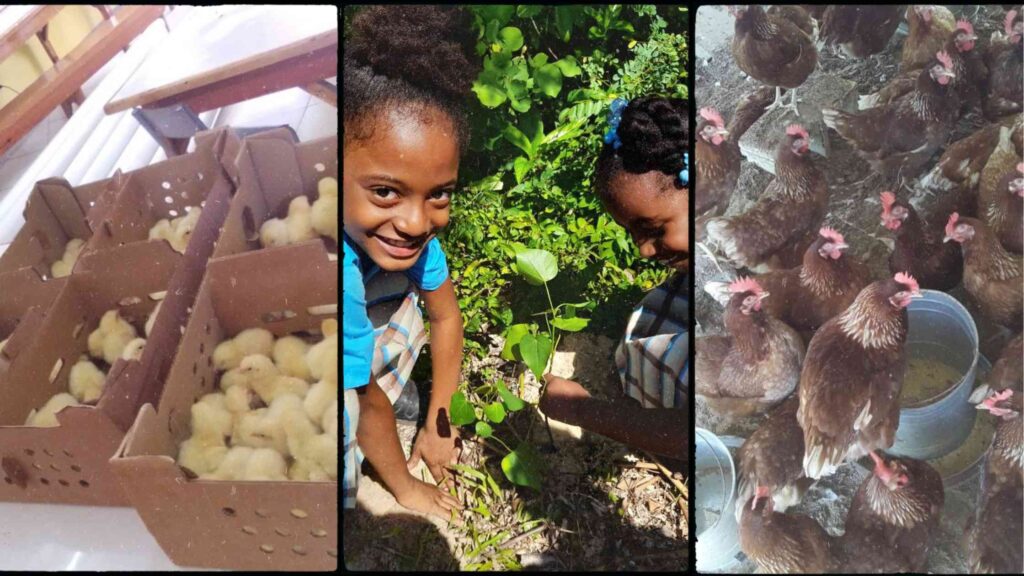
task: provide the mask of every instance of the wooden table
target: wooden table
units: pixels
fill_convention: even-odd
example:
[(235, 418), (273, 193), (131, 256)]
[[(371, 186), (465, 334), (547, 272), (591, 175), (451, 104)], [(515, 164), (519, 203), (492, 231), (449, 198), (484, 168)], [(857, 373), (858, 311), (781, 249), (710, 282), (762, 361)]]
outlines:
[(182, 153), (191, 135), (205, 128), (196, 114), (289, 88), (300, 87), (336, 106), (336, 86), (324, 80), (337, 75), (338, 9), (333, 6), (269, 6), (206, 6), (194, 8), (180, 25), (172, 29), (166, 41), (133, 75), (103, 109), (108, 115), (135, 107), (135, 115), (170, 155)]

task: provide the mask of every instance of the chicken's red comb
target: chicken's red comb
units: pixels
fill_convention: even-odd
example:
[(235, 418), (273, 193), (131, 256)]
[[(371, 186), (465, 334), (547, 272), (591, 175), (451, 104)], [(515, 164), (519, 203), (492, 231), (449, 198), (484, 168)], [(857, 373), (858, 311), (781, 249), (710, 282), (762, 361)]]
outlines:
[(1018, 163), (1017, 167), (1016, 167), (1018, 172), (1024, 173), (1024, 162), (1020, 162), (1022, 163)]
[(838, 232), (832, 228), (827, 226), (823, 226), (819, 231), (819, 235), (830, 240), (835, 243), (841, 244), (845, 244), (843, 236)]
[(964, 30), (967, 34), (971, 35), (975, 34), (974, 33), (973, 25), (966, 19), (962, 19), (957, 22), (956, 29), (959, 30)]
[(801, 125), (797, 124), (792, 124), (786, 128), (786, 134), (789, 136), (799, 136), (805, 139), (809, 138), (808, 137), (808, 132)]
[(936, 57), (939, 62), (943, 65), (946, 70), (952, 70), (952, 61), (948, 53), (944, 50), (936, 53)]
[(1006, 13), (1004, 24), (1004, 30), (1007, 36), (1012, 35), (1013, 23), (1016, 18), (1017, 12), (1016, 10), (1011, 10)]
[(951, 237), (953, 234), (955, 226), (958, 220), (959, 216), (957, 212), (953, 212), (950, 216), (945, 227), (945, 235)]
[(892, 207), (896, 200), (895, 196), (892, 192), (888, 191), (883, 191), (880, 196), (881, 202), (883, 209), (883, 213), (889, 213)]
[(993, 394), (983, 401), (984, 406), (991, 407), (1000, 402), (1007, 400), (1013, 396), (1013, 390), (1008, 388), (1000, 392)]
[(894, 277), (895, 281), (899, 283), (908, 287), (911, 292), (919, 292), (920, 290), (918, 283), (910, 274), (903, 272), (897, 272)]
[(763, 291), (763, 289), (755, 279), (751, 277), (741, 277), (731, 283), (728, 288), (731, 293), (736, 294), (741, 294), (747, 292), (751, 292), (759, 296)]
[(724, 120), (718, 111), (711, 107), (704, 107), (699, 110), (700, 116), (720, 128), (724, 128)]

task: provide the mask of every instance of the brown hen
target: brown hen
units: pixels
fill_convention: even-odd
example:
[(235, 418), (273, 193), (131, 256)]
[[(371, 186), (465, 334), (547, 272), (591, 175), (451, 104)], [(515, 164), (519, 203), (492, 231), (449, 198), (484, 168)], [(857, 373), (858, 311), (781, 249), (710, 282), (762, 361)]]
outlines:
[[(978, 192), (978, 200), (977, 215), (989, 226), (1005, 248), (1016, 253), (1021, 253), (1021, 233), (1022, 225), (1020, 207), (1021, 197), (1018, 193), (1022, 186), (1014, 183), (1023, 176), (1016, 170), (1021, 163), (1021, 155), (1012, 142), (1010, 128), (1002, 127), (1000, 131), (998, 144), (990, 156), (981, 174)], [(1009, 240), (1009, 246), (1003, 239)]]
[(830, 5), (824, 8), (821, 18), (820, 38), (828, 44), (838, 44), (847, 55), (856, 58), (862, 58), (883, 51), (901, 21), (901, 6), (895, 5)]
[(740, 548), (757, 566), (760, 573), (782, 574), (797, 573), (824, 573), (832, 567), (832, 539), (814, 519), (801, 515), (780, 513), (772, 510), (771, 499), (767, 493), (767, 488), (759, 487), (756, 495), (744, 501), (739, 530)]
[(935, 53), (941, 49), (955, 29), (956, 19), (950, 10), (942, 6), (934, 5), (913, 5), (907, 7), (906, 15), (909, 31), (908, 36), (904, 39), (900, 63), (900, 71), (907, 70), (919, 69), (930, 61)]
[(881, 217), (881, 224), (888, 229), (894, 231), (896, 237), (894, 249), (888, 260), (890, 272), (908, 271), (916, 279), (922, 288), (948, 291), (960, 283), (963, 269), (963, 261), (959, 250), (956, 246), (943, 242), (942, 227), (923, 222), (909, 202), (897, 199), (892, 192), (884, 191), (881, 195), (882, 212)]
[(1005, 250), (987, 225), (978, 219), (961, 217), (956, 213), (952, 213), (946, 225), (944, 241), (954, 241), (960, 244), (964, 261), (963, 284), (984, 315), (994, 322), (1015, 331), (1020, 330), (1024, 316), (1021, 311), (1024, 306), (1024, 279), (1021, 272), (1024, 265), (1021, 255), (1012, 254)]
[(1016, 10), (1009, 10), (1004, 20), (1004, 34), (994, 33), (990, 43), (986, 63), (989, 70), (988, 83), (984, 101), (984, 111), (987, 118), (994, 120), (1009, 114), (1019, 114), (1024, 104), (1024, 23), (1021, 19), (1021, 13)]
[(810, 35), (789, 19), (779, 14), (768, 14), (758, 5), (751, 6), (730, 8), (730, 12), (736, 17), (732, 47), (733, 58), (742, 71), (762, 83), (776, 88), (776, 98), (770, 109), (782, 106), (781, 88), (790, 89), (790, 107), (796, 112), (797, 97), (795, 89), (803, 83), (817, 66), (817, 51)]

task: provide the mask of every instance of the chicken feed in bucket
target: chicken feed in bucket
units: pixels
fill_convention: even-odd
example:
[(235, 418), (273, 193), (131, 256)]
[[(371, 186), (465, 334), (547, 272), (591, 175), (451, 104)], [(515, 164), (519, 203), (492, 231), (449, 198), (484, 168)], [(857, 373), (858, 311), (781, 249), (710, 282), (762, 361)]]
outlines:
[(695, 468), (697, 502), (696, 500), (697, 565), (698, 571), (717, 571), (730, 569), (736, 565), (736, 556), (740, 553), (737, 527), (734, 510), (736, 471), (732, 457), (726, 445), (714, 434), (702, 428), (695, 428), (696, 453)]

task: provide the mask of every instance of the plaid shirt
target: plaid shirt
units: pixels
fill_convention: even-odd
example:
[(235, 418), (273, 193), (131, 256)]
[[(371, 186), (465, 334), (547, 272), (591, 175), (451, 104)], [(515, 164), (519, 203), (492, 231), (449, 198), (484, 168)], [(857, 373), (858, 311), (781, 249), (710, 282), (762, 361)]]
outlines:
[[(393, 404), (400, 396), (427, 336), (418, 302), (418, 294), (409, 280), (402, 274), (379, 273), (368, 279), (366, 287), (367, 313), (374, 327), (375, 342), (371, 373), (377, 384)], [(363, 456), (359, 449), (355, 432), (358, 428), (359, 410), (358, 389), (346, 389), (344, 400), (344, 451), (343, 474), (343, 508), (354, 508)]]
[(676, 275), (647, 294), (632, 314), (627, 325), (626, 334), (616, 350), (615, 359), (625, 394), (637, 400), (645, 407), (685, 408), (688, 393), (689, 353), (689, 300), (687, 275)]

